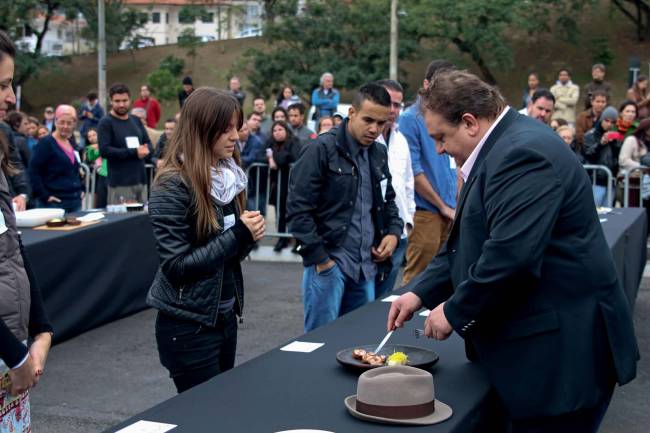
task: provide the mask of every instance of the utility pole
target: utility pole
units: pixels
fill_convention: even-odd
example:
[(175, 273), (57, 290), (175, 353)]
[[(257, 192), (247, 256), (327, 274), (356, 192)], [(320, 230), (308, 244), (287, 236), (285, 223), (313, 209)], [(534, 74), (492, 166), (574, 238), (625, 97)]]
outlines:
[(397, 14), (398, 0), (391, 0), (391, 12), (390, 35), (389, 78), (393, 80), (398, 80), (398, 18)]
[(98, 95), (100, 104), (107, 110), (106, 89), (106, 46), (105, 23), (105, 0), (98, 0)]

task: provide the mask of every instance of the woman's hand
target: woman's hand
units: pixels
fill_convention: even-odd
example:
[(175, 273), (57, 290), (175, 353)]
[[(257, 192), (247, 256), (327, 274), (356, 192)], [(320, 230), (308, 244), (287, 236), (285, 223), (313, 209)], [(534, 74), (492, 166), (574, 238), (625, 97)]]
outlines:
[(62, 201), (58, 198), (54, 196), (49, 196), (47, 200), (48, 203), (61, 203)]
[(264, 237), (265, 231), (265, 222), (264, 218), (259, 211), (245, 211), (241, 214), (240, 218), (244, 224), (250, 232), (252, 236), (254, 241), (259, 241)]
[(272, 156), (268, 158), (268, 162), (269, 166), (272, 170), (277, 170), (278, 168), (278, 167), (273, 157)]
[(46, 362), (51, 345), (51, 334), (48, 332), (37, 334), (29, 350), (29, 354), (32, 360), (36, 374), (39, 376), (43, 374)]

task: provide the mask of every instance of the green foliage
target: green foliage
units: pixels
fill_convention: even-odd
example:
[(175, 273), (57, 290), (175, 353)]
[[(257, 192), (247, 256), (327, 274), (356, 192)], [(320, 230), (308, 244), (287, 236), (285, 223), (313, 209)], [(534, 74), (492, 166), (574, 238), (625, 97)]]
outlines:
[(185, 49), (187, 56), (192, 57), (192, 62), (194, 62), (197, 53), (197, 49), (202, 45), (201, 38), (195, 35), (195, 31), (194, 28), (187, 28), (182, 31), (178, 37), (177, 43), (179, 47)]
[(168, 70), (172, 75), (176, 77), (180, 76), (184, 68), (185, 64), (184, 60), (176, 57), (172, 55), (169, 55), (163, 59), (160, 64), (159, 68), (161, 69)]
[(171, 72), (167, 69), (161, 67), (148, 74), (146, 80), (148, 85), (156, 95), (159, 100), (166, 101), (175, 99), (181, 87), (178, 78)]
[(601, 63), (607, 66), (611, 65), (613, 63), (615, 56), (614, 52), (609, 45), (609, 40), (605, 37), (599, 36), (591, 39), (589, 46), (591, 50), (593, 62), (596, 63)]
[[(264, 36), (269, 45), (263, 49), (251, 49), (234, 69), (245, 72), (253, 86), (253, 92), (268, 97), (277, 91), (283, 83), (291, 83), (301, 94), (308, 94), (316, 86), (321, 75), (328, 70), (335, 75), (335, 85), (340, 88), (354, 88), (366, 82), (388, 77), (389, 55), (390, 6), (388, 1), (365, 0), (346, 1), (334, 0), (307, 0), (303, 11), (297, 15), (297, 0), (277, 0), (273, 6), (273, 20), (267, 20), (264, 30)], [(417, 44), (412, 38), (400, 37), (400, 56), (406, 59), (416, 51)]]
[[(133, 31), (143, 26), (147, 22), (148, 16), (132, 8), (125, 7), (123, 0), (107, 0), (105, 6), (106, 46), (108, 52), (114, 52), (118, 50), (125, 38), (129, 37)], [(81, 31), (84, 38), (94, 42), (98, 40), (98, 28), (97, 1), (82, 0), (78, 0), (78, 10), (87, 20), (88, 26)], [(133, 37), (130, 42), (131, 48), (138, 48), (138, 37)]]

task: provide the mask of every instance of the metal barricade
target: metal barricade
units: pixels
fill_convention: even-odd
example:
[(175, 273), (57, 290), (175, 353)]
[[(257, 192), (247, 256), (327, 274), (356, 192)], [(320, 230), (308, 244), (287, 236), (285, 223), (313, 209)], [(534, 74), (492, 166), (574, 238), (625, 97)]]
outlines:
[[(251, 180), (251, 175), (254, 174), (254, 181), (252, 185), (250, 180), (249, 181), (247, 194), (249, 203), (254, 204), (250, 210), (259, 210), (266, 215), (270, 201), (272, 171), (268, 164), (260, 163), (252, 163), (246, 170), (247, 178)], [(266, 236), (285, 238), (292, 238), (291, 232), (280, 232), (278, 228), (281, 210), (281, 193), (283, 185), (281, 173), (278, 170), (276, 184), (275, 217), (275, 231), (267, 231)], [(289, 166), (289, 174), (288, 179), (290, 179), (291, 171), (293, 164)], [(266, 176), (262, 175), (266, 170)], [(261, 196), (263, 203), (260, 203)], [(284, 210), (286, 213), (286, 205)]]
[(84, 179), (85, 193), (84, 197), (82, 201), (82, 210), (84, 210), (92, 208), (92, 200), (95, 194), (90, 194), (91, 176), (91, 171), (89, 167), (84, 163), (80, 163), (80, 168), (84, 173)]
[(145, 168), (147, 175), (148, 180), (147, 189), (147, 198), (149, 198), (151, 191), (151, 187), (153, 184), (155, 173), (156, 168), (153, 164), (147, 163), (146, 165), (145, 163)]
[(650, 173), (650, 167), (641, 166), (634, 168), (625, 171), (624, 176), (623, 207), (629, 207), (630, 183), (630, 179), (632, 178), (631, 174), (638, 172), (640, 173), (639, 178), (639, 203), (642, 207), (642, 194), (643, 178), (643, 174)]
[(609, 207), (613, 204), (613, 194), (615, 179), (611, 171), (608, 167), (603, 165), (598, 165), (586, 164), (582, 166), (588, 173), (592, 179), (592, 186), (596, 186), (596, 172), (600, 171), (604, 172), (607, 176), (607, 201)]

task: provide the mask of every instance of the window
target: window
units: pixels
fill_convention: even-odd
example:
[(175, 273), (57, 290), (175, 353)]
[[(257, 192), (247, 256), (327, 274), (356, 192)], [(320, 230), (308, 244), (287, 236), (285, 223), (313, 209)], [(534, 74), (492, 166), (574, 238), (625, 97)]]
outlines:
[(160, 23), (161, 21), (161, 19), (160, 12), (153, 12), (151, 18), (152, 22), (155, 23)]
[(260, 10), (259, 5), (247, 5), (246, 16), (246, 18), (251, 19), (259, 18), (260, 14)]
[(166, 24), (169, 24), (169, 18), (170, 14), (168, 13), (166, 13), (165, 16), (165, 20)]
[(201, 21), (204, 23), (212, 23), (214, 20), (214, 13), (210, 12), (202, 12), (201, 17)]
[(195, 17), (191, 10), (184, 8), (179, 11), (178, 19), (180, 24), (190, 24), (194, 23), (195, 19)]

